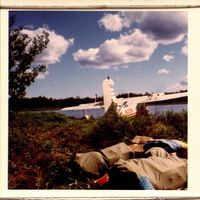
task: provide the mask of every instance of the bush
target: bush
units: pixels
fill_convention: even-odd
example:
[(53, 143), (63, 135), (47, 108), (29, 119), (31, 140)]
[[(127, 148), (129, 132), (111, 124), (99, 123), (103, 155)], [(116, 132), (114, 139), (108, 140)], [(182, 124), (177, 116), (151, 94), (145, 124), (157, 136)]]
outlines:
[(170, 139), (174, 139), (175, 134), (176, 136), (176, 131), (175, 127), (171, 126), (173, 125), (168, 125), (161, 123), (163, 122), (159, 122), (157, 123), (152, 126), (152, 130), (151, 131), (150, 136), (154, 138), (159, 138), (163, 139), (165, 138)]
[(115, 144), (124, 140), (127, 136), (130, 131), (130, 124), (128, 119), (119, 115), (116, 111), (116, 106), (113, 102), (110, 107), (104, 116), (98, 120), (90, 134), (86, 139), (90, 144), (92, 146), (96, 149), (103, 148)]
[(136, 113), (137, 116), (142, 116), (140, 115), (147, 116), (148, 116), (149, 111), (147, 109), (145, 104), (144, 103), (142, 104), (138, 104), (136, 108), (137, 112)]
[(138, 115), (140, 116), (137, 116), (130, 118), (130, 122), (132, 127), (132, 131), (134, 134), (135, 135), (144, 135), (148, 136), (151, 131), (152, 126), (154, 123), (154, 117), (153, 119), (152, 115), (146, 115), (148, 116), (142, 115)]
[(187, 113), (186, 111), (179, 112), (181, 113), (176, 113), (171, 111), (167, 111), (169, 112), (166, 112), (157, 117), (157, 120), (160, 121), (167, 126), (172, 126), (174, 130), (174, 132), (173, 130), (169, 136), (172, 136), (170, 137), (178, 139), (180, 140), (187, 141), (187, 129), (188, 125), (187, 120), (188, 122)]

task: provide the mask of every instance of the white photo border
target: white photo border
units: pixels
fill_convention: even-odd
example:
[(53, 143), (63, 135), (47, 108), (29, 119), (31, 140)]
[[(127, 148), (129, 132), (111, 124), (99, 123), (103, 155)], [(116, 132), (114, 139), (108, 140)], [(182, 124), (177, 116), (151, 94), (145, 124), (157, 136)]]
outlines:
[[(90, 198), (94, 199), (101, 198), (116, 199), (153, 198), (157, 197), (164, 198), (169, 198), (186, 197), (196, 198), (200, 197), (200, 172), (199, 168), (200, 164), (200, 86), (200, 80), (199, 76), (200, 72), (200, 61), (199, 57), (200, 47), (200, 28), (199, 24), (200, 14), (200, 8), (197, 1), (172, 1), (170, 3), (164, 0), (163, 2), (151, 1), (147, 5), (146, 1), (108, 1), (104, 0), (98, 1), (87, 0), (84, 2), (80, 0), (74, 1), (58, 1), (46, 0), (38, 1), (20, 0), (16, 1), (12, 0), (2, 0), (0, 13), (1, 27), (1, 37), (0, 78), (0, 126), (1, 130), (0, 147), (1, 170), (0, 175), (0, 197), (7, 198), (40, 198), (44, 197), (55, 198), (61, 198), (78, 199)], [(188, 12), (188, 93), (188, 144), (189, 148), (188, 165), (188, 189), (180, 191), (124, 191), (120, 190), (116, 191), (88, 190), (8, 190), (8, 71), (6, 67), (8, 64), (8, 19), (9, 11), (14, 10), (31, 10), (35, 9), (46, 10), (50, 9), (59, 10), (87, 10), (91, 11), (100, 10), (125, 10), (130, 8), (136, 10), (149, 10), (153, 9), (166, 10), (183, 10)]]

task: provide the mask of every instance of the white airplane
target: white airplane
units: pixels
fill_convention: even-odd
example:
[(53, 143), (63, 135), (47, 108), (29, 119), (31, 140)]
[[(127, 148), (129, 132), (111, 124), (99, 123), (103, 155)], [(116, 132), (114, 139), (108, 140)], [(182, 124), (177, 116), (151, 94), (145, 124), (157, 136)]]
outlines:
[(87, 110), (94, 109), (102, 108), (103, 106), (105, 113), (106, 113), (110, 106), (113, 101), (117, 106), (117, 111), (120, 115), (127, 116), (132, 116), (136, 115), (137, 109), (137, 105), (142, 103), (147, 104), (155, 102), (162, 102), (167, 100), (178, 99), (183, 97), (187, 97), (187, 92), (176, 93), (170, 94), (158, 93), (154, 93), (150, 95), (141, 96), (137, 97), (125, 98), (117, 98), (115, 93), (114, 86), (114, 81), (109, 77), (107, 77), (103, 82), (103, 102), (99, 102), (84, 104), (80, 104), (79, 106), (67, 107), (60, 110), (64, 111), (68, 111), (81, 110), (85, 113), (85, 117), (89, 117), (87, 114)]

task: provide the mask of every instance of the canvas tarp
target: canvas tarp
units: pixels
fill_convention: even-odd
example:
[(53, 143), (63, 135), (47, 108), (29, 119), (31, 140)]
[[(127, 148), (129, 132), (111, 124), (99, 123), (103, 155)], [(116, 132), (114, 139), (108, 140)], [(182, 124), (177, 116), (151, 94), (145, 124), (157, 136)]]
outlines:
[(111, 166), (120, 159), (127, 160), (131, 158), (133, 158), (134, 151), (127, 145), (126, 144), (122, 142), (123, 143), (119, 143), (115, 145), (102, 149), (100, 151), (106, 158), (109, 163), (110, 167)]
[(133, 152), (134, 150), (134, 157), (137, 158), (141, 157), (143, 156), (144, 148), (143, 148), (146, 143), (153, 140), (153, 138), (152, 137), (142, 136), (137, 135), (133, 138), (132, 142), (133, 143), (128, 146), (132, 149)]
[(141, 136), (137, 135), (133, 138), (132, 143), (137, 144), (144, 144), (148, 142), (153, 140), (153, 138), (151, 137), (145, 136)]
[[(155, 147), (154, 146), (154, 151), (153, 156), (150, 156), (146, 158), (123, 160), (120, 159), (117, 163), (116, 161), (115, 165), (120, 171), (127, 172), (133, 172), (137, 174), (138, 178), (142, 177), (143, 176), (147, 176), (154, 187), (155, 189), (164, 190), (170, 190), (181, 188), (185, 186), (187, 179), (187, 160), (185, 159), (181, 159), (175, 155), (171, 155), (167, 153), (166, 156), (162, 149), (159, 153), (161, 148), (155, 151)], [(155, 156), (156, 151), (157, 151), (159, 155), (163, 155), (161, 157), (159, 156)]]
[(106, 160), (101, 153), (92, 151), (93, 152), (83, 153), (77, 153), (75, 156), (75, 163), (76, 163), (86, 172), (96, 175), (102, 175), (108, 170), (109, 166), (106, 162), (105, 160)]
[(75, 157), (75, 162), (85, 171), (95, 175), (102, 175), (116, 162), (120, 159), (126, 160), (132, 158), (133, 156), (133, 151), (129, 146), (122, 142), (104, 149), (102, 149), (98, 152), (94, 152), (94, 151), (86, 153), (77, 153)]

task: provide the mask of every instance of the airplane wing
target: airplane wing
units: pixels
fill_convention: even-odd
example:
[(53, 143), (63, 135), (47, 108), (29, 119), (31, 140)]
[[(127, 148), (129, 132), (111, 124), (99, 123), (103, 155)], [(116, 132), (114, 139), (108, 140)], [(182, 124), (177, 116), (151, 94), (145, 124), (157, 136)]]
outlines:
[(157, 93), (150, 95), (142, 96), (138, 97), (126, 98), (120, 99), (116, 99), (118, 100), (117, 103), (120, 103), (118, 104), (125, 102), (127, 102), (127, 104), (145, 103), (158, 102), (160, 102), (170, 100), (177, 99), (181, 98), (186, 97), (188, 96), (187, 92), (184, 92), (180, 93), (167, 94), (161, 93)]
[(65, 109), (65, 111), (76, 110), (85, 110), (94, 109), (103, 108), (103, 102), (94, 102), (96, 103), (92, 103), (80, 104), (79, 106), (75, 106), (67, 107), (60, 109), (64, 111)]
[(182, 97), (187, 97), (187, 92), (184, 92), (182, 93), (167, 94), (161, 93), (155, 93), (155, 94), (138, 97), (127, 98), (123, 99), (117, 99), (118, 108), (118, 112), (123, 115), (126, 116), (133, 116), (136, 114), (137, 110), (137, 105), (139, 104), (146, 103), (144, 104), (157, 103), (172, 100), (177, 99), (184, 98)]
[(185, 97), (189, 96), (188, 95), (188, 93), (187, 92), (183, 92), (181, 93), (165, 94), (161, 93), (155, 94), (152, 96), (147, 100), (142, 103), (161, 102), (170, 100), (179, 99)]

